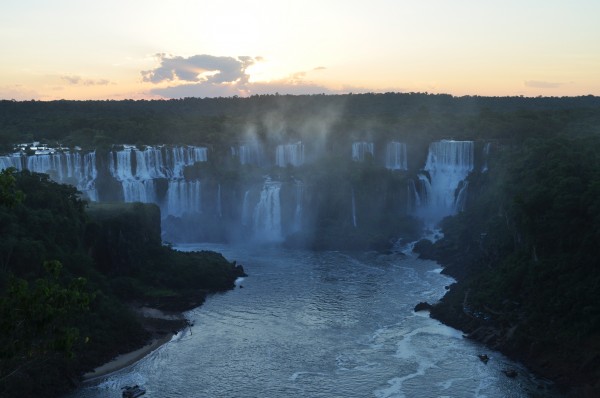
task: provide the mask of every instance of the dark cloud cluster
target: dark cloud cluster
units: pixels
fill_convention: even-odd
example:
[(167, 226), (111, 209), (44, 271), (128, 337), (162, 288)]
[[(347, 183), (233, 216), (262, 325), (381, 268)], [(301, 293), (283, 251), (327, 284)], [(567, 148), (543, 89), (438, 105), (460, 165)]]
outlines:
[(260, 57), (255, 58), (247, 56), (229, 57), (214, 56), (205, 54), (197, 55), (186, 58), (179, 56), (169, 56), (165, 54), (156, 54), (161, 63), (157, 68), (141, 72), (143, 81), (148, 82), (156, 83), (168, 82), (177, 80), (181, 81), (211, 84), (233, 83), (244, 84), (248, 82), (248, 76), (246, 73), (246, 69), (257, 61), (260, 61)]
[[(163, 54), (157, 54), (157, 59), (161, 62), (156, 68), (141, 72), (143, 81), (156, 84), (165, 83), (171, 83), (166, 87), (158, 87), (150, 90), (151, 94), (169, 98), (197, 97), (242, 96), (257, 94), (276, 93), (302, 94), (333, 93), (326, 87), (306, 81), (306, 72), (298, 72), (291, 75), (286, 78), (270, 82), (249, 82), (249, 76), (246, 71), (248, 67), (258, 62), (262, 61), (262, 57), (240, 56), (236, 57), (218, 56), (203, 54), (188, 57), (174, 56)], [(322, 70), (326, 67), (320, 66), (313, 71)]]

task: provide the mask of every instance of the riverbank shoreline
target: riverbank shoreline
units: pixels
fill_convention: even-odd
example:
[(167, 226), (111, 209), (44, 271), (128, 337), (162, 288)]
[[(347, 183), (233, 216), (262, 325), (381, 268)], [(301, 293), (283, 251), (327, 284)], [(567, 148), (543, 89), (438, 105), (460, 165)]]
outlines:
[(138, 362), (165, 344), (171, 341), (175, 334), (171, 333), (159, 339), (152, 339), (150, 343), (134, 351), (122, 354), (116, 357), (110, 361), (96, 368), (92, 371), (84, 374), (82, 377), (82, 383), (89, 383), (110, 375), (126, 368)]
[(465, 310), (468, 293), (465, 282), (458, 278), (456, 283), (452, 284), (442, 299), (433, 305), (430, 311), (430, 316), (446, 325), (463, 332), (466, 337), (521, 363), (530, 371), (541, 379), (551, 381), (559, 393), (569, 398), (587, 398), (598, 397), (600, 386), (587, 374), (577, 369), (582, 367), (580, 363), (572, 363), (561, 356), (557, 347), (544, 347), (534, 340), (529, 340), (524, 344), (515, 344), (514, 336), (521, 324), (501, 325), (469, 313)]
[(172, 340), (175, 335), (191, 325), (189, 321), (185, 318), (182, 312), (168, 312), (155, 308), (143, 306), (139, 307), (132, 306), (132, 310), (136, 315), (140, 321), (143, 327), (152, 337), (145, 345), (135, 350), (121, 354), (109, 361), (82, 375), (81, 379), (83, 383), (88, 383), (110, 375), (128, 367), (136, 363)]

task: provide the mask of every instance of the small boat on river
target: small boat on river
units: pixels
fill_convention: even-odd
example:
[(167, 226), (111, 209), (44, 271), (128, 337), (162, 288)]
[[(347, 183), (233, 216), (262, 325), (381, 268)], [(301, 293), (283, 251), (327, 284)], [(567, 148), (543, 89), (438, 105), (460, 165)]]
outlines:
[(122, 393), (122, 397), (125, 398), (136, 398), (141, 396), (145, 394), (147, 390), (137, 385), (133, 385), (135, 386), (127, 386), (122, 388), (123, 392)]
[(513, 369), (506, 369), (501, 371), (507, 376), (511, 378), (513, 378), (517, 376), (519, 374)]

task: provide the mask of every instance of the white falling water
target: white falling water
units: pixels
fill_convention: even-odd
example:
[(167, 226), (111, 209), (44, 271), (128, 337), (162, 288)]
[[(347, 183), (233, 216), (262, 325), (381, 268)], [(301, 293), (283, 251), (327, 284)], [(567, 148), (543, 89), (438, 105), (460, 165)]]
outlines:
[(468, 184), (461, 184), (473, 169), (474, 160), (473, 151), (474, 146), (472, 141), (463, 141), (444, 140), (430, 144), (425, 170), (430, 176), (418, 175), (421, 183), (421, 207), (418, 213), (430, 223), (436, 223), (446, 216), (451, 215), (461, 210), (465, 202)]
[(59, 154), (45, 154), (43, 155), (35, 155), (27, 157), (26, 162), (26, 169), (33, 172), (42, 173), (46, 173), (51, 174), (54, 178), (58, 180), (62, 180), (63, 172), (63, 157)]
[(254, 210), (253, 217), (253, 227), (254, 235), (257, 240), (269, 242), (278, 242), (282, 240), (281, 212), (280, 193), (281, 183), (267, 179), (264, 184), (259, 201)]
[(484, 144), (483, 149), (483, 164), (481, 170), (483, 172), (487, 172), (488, 170), (488, 159), (491, 147), (491, 143), (487, 142), (489, 143)]
[(469, 181), (462, 181), (460, 185), (459, 183), (458, 193), (456, 196), (455, 211), (457, 212), (461, 212), (465, 210)]
[(166, 211), (168, 215), (179, 217), (183, 216), (185, 214), (198, 214), (202, 212), (201, 199), (201, 182), (199, 181), (171, 180), (168, 185)]
[(251, 142), (235, 147), (231, 147), (232, 156), (237, 156), (241, 165), (262, 165), (265, 163), (264, 158), (264, 152), (262, 146), (257, 142)]
[(135, 150), (134, 152), (136, 160), (136, 176), (139, 178), (144, 180), (158, 178), (165, 178), (170, 174), (163, 159), (162, 152), (159, 148), (147, 147), (144, 151)]
[(218, 184), (217, 197), (217, 213), (220, 219), (221, 217), (222, 219), (222, 207), (221, 190), (221, 186), (222, 185)]
[(417, 190), (413, 179), (409, 179), (407, 186), (407, 214), (413, 214), (419, 209), (421, 205), (421, 201), (420, 196)]
[(280, 167), (286, 167), (287, 165), (298, 166), (302, 165), (304, 162), (304, 145), (301, 141), (293, 144), (278, 145), (276, 149), (276, 165)]
[(352, 199), (351, 197), (352, 205), (352, 219), (354, 228), (358, 227), (357, 226), (356, 206), (355, 199), (355, 195), (353, 187), (352, 189)]
[(57, 152), (53, 153), (27, 156), (16, 154), (0, 157), (0, 169), (11, 167), (21, 170), (26, 169), (33, 172), (49, 174), (51, 178), (57, 182), (72, 184), (90, 200), (97, 200), (97, 193), (95, 187), (95, 180), (97, 176), (96, 161), (96, 156), (95, 152), (91, 152), (83, 154), (79, 152)]
[(126, 149), (127, 150), (116, 151), (110, 153), (111, 158), (109, 164), (109, 170), (112, 176), (119, 180), (119, 181), (130, 180), (134, 178), (133, 171), (133, 164), (131, 158), (132, 150)]
[(125, 202), (135, 202), (152, 203), (156, 203), (156, 195), (155, 191), (154, 180), (148, 179), (150, 180), (128, 180), (122, 181), (123, 193)]
[[(199, 162), (207, 161), (207, 148), (190, 146), (165, 147), (146, 147), (143, 151), (132, 146), (124, 146), (124, 149), (110, 152), (108, 160), (109, 173), (122, 185), (124, 201), (131, 202), (157, 203), (157, 198), (154, 180), (160, 178), (169, 179), (166, 208), (180, 215), (184, 210), (192, 212), (199, 211), (194, 198), (198, 196), (193, 192), (199, 192), (199, 182), (191, 182), (187, 188), (182, 181), (184, 168)], [(95, 185), (98, 172), (96, 166), (96, 152), (56, 152), (27, 156), (16, 154), (0, 157), (0, 169), (14, 167), (18, 170), (28, 169), (33, 172), (46, 173), (57, 182), (72, 184), (91, 200), (98, 200), (98, 195)]]
[(294, 218), (292, 226), (292, 232), (298, 232), (302, 230), (303, 205), (304, 185), (302, 181), (296, 179), (295, 184), (296, 191), (295, 194), (296, 205), (294, 214)]
[(0, 171), (6, 169), (10, 168), (14, 168), (18, 170), (22, 170), (22, 159), (23, 157), (19, 154), (11, 154), (13, 155), (1, 156), (0, 157)]
[(386, 146), (386, 152), (385, 165), (387, 169), (394, 170), (408, 170), (407, 161), (406, 143), (397, 142), (393, 141), (394, 142), (389, 142)]
[(250, 192), (251, 191), (247, 190), (244, 195), (244, 197), (242, 207), (242, 225), (245, 226), (249, 226), (251, 223), (251, 212), (250, 208), (249, 197)]
[(371, 142), (354, 142), (352, 145), (352, 160), (357, 161), (363, 161), (367, 153), (373, 156), (374, 154), (374, 144)]
[[(183, 171), (186, 166), (190, 166), (198, 162), (203, 162), (207, 161), (207, 148), (188, 146), (180, 146), (176, 147), (147, 147), (142, 151), (132, 147), (126, 147), (125, 149), (111, 152), (110, 173), (119, 181), (135, 179), (146, 180), (160, 178), (179, 179), (183, 178)], [(135, 158), (135, 170), (134, 163), (132, 158)]]
[(166, 149), (165, 164), (169, 174), (168, 177), (173, 178), (183, 178), (183, 171), (186, 166), (190, 166), (199, 162), (206, 162), (208, 159), (208, 149), (204, 147), (188, 146), (179, 146)]
[(96, 158), (96, 151), (82, 155), (79, 153), (66, 153), (67, 165), (67, 178), (74, 178), (77, 182), (76, 188), (87, 195), (90, 200), (94, 201), (98, 201), (98, 195), (95, 186), (95, 182), (97, 177)]
[(109, 170), (112, 176), (122, 184), (124, 200), (128, 202), (140, 201), (146, 203), (158, 203), (155, 187), (154, 180), (160, 178), (169, 179), (166, 203), (163, 207), (167, 209), (167, 214), (171, 215), (180, 216), (186, 213), (200, 213), (200, 183), (196, 181), (187, 182), (183, 180), (185, 167), (190, 166), (198, 162), (207, 162), (207, 148), (190, 146), (164, 147), (146, 147), (143, 151), (128, 145), (122, 150), (110, 152)]

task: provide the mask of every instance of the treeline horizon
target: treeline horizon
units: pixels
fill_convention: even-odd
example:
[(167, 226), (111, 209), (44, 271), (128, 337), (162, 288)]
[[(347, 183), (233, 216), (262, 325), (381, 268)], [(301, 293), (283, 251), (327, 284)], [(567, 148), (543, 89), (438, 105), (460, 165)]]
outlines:
[(315, 133), (326, 134), (329, 141), (333, 143), (350, 139), (382, 139), (387, 137), (410, 140), (433, 140), (443, 138), (478, 139), (512, 139), (564, 128), (575, 119), (588, 120), (590, 124), (599, 124), (600, 96), (564, 97), (494, 97), (472, 96), (454, 97), (448, 94), (404, 93), (378, 94), (306, 95), (260, 95), (248, 97), (192, 98), (165, 100), (96, 100), (20, 101), (0, 100), (0, 152), (10, 152), (14, 143), (37, 141), (61, 143), (66, 146), (101, 147), (117, 143), (144, 144), (209, 144), (213, 147), (225, 146), (245, 140), (250, 129), (257, 138), (265, 140), (275, 134), (281, 139), (301, 139)]

